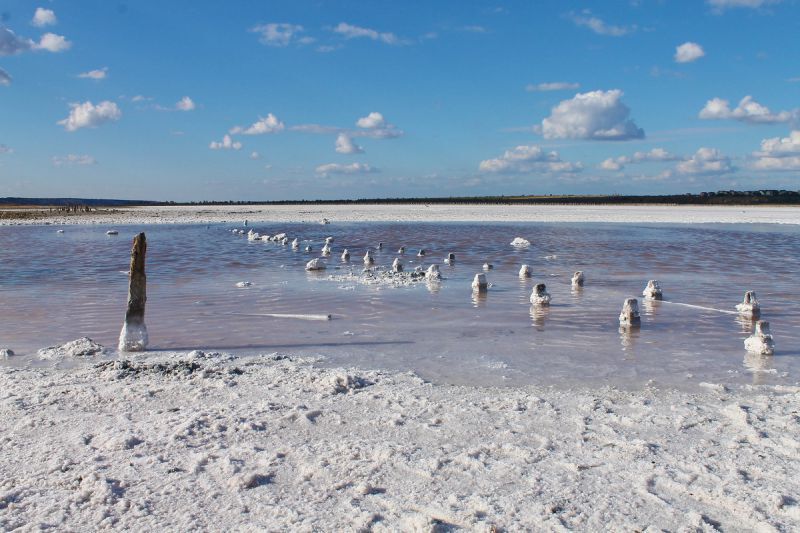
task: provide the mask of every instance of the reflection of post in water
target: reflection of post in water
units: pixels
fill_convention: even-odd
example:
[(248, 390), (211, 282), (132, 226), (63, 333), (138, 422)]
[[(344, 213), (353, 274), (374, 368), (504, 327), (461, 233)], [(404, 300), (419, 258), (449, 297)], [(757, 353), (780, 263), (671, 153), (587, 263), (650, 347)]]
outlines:
[(579, 298), (583, 295), (584, 289), (583, 285), (572, 284), (571, 287), (571, 296), (576, 299)]
[(427, 278), (425, 283), (428, 291), (432, 294), (436, 294), (440, 292), (441, 288), (441, 283), (439, 279)]
[(755, 353), (747, 352), (743, 361), (744, 367), (753, 374), (753, 384), (758, 385), (767, 384), (767, 378), (774, 366), (772, 357), (762, 355)]
[(755, 323), (757, 319), (751, 316), (743, 315), (740, 314), (735, 316), (735, 320), (740, 328), (740, 332), (749, 335), (753, 333)]
[(660, 307), (662, 302), (660, 300), (648, 299), (647, 298), (642, 301), (642, 305), (644, 312), (645, 316), (654, 316)]
[(534, 327), (538, 328), (540, 329), (544, 327), (545, 323), (549, 316), (550, 306), (532, 305), (530, 307), (530, 314)]
[(619, 328), (620, 340), (622, 346), (623, 352), (631, 352), (634, 350), (640, 334), (640, 327), (636, 326), (625, 326), (621, 325)]
[(477, 308), (478, 307), (485, 307), (487, 300), (488, 291), (484, 290), (472, 290), (472, 298), (473, 306)]

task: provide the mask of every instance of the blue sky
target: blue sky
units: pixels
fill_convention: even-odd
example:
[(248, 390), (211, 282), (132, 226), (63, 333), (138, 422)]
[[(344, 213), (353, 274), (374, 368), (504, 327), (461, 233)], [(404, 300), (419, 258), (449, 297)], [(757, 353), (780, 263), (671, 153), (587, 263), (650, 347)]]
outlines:
[(190, 200), (217, 199), (254, 200), (509, 194), (698, 192), (703, 190), (773, 188), (800, 189), (800, 5), (794, 0), (751, 0), (575, 2), (381, 1), (318, 2), (90, 1), (5, 1), (0, 8), (0, 196), (66, 196)]

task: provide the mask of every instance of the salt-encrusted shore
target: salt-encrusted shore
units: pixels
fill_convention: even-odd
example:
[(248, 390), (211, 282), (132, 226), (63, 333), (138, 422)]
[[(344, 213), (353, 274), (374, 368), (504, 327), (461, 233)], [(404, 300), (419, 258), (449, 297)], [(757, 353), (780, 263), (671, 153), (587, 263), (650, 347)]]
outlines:
[(490, 388), (430, 385), (412, 375), (314, 367), (314, 362), (275, 354), (245, 359), (185, 352), (114, 362), (98, 356), (99, 363), (72, 369), (0, 367), (0, 530), (92, 530), (110, 528), (139, 531), (167, 530), (418, 531), (466, 530), (601, 531), (787, 531), (800, 529), (800, 387), (761, 387), (730, 391), (721, 386), (708, 386), (700, 393), (647, 389), (632, 393), (612, 389)]
[(341, 205), (218, 206), (181, 206), (121, 208), (110, 212), (97, 212), (65, 216), (56, 214), (32, 218), (0, 219), (0, 225), (31, 224), (126, 224), (130, 225), (160, 223), (226, 223), (240, 224), (246, 219), (252, 222), (320, 222), (323, 218), (333, 222), (435, 222), (443, 221), (512, 222), (610, 222), (633, 223), (759, 223), (800, 224), (800, 207), (722, 206), (691, 206), (645, 205), (619, 206), (606, 205), (590, 206), (568, 205), (512, 205), (460, 204), (456, 205), (392, 204), (345, 204)]

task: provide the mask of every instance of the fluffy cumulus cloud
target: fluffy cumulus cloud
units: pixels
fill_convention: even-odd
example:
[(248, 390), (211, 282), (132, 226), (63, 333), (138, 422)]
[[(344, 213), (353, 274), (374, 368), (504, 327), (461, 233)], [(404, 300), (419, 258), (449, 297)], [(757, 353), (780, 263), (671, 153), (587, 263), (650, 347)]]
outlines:
[(688, 63), (693, 62), (705, 56), (705, 52), (701, 45), (693, 42), (686, 42), (676, 47), (674, 58), (677, 63)]
[(108, 69), (106, 66), (100, 69), (96, 69), (85, 72), (78, 74), (79, 79), (80, 78), (96, 80), (101, 80), (106, 78)]
[(51, 25), (55, 25), (57, 22), (57, 18), (53, 10), (38, 7), (35, 12), (33, 18), (31, 22), (34, 26), (39, 27), (43, 27)]
[(386, 122), (382, 114), (378, 112), (371, 112), (366, 116), (358, 119), (356, 123), (357, 127), (371, 129), (385, 127)]
[(570, 17), (574, 24), (581, 27), (586, 27), (598, 35), (613, 36), (618, 37), (626, 35), (635, 31), (636, 25), (628, 27), (613, 25), (607, 23), (601, 19), (593, 15), (590, 10), (584, 10), (579, 14), (572, 13)]
[(231, 129), (229, 133), (233, 134), (256, 135), (275, 133), (285, 130), (285, 124), (281, 121), (273, 114), (269, 113), (266, 117), (259, 117), (259, 119), (249, 127), (245, 127), (237, 126)]
[(1, 68), (0, 69), (0, 86), (8, 86), (10, 85), (12, 81), (12, 77), (8, 74), (8, 72)]
[(531, 92), (546, 92), (553, 91), (574, 90), (580, 87), (579, 83), (563, 82), (544, 82), (537, 84), (530, 84), (526, 86), (526, 91)]
[(782, 0), (707, 0), (708, 4), (717, 11), (721, 11), (732, 8), (748, 8), (755, 9), (763, 7), (770, 4), (777, 4)]
[(513, 174), (537, 172), (556, 173), (574, 173), (582, 170), (582, 164), (569, 162), (562, 160), (557, 152), (553, 151), (546, 152), (540, 146), (532, 145), (521, 145), (506, 151), (499, 157), (481, 161), (479, 168), (480, 172), (495, 173), (506, 173)]
[(616, 141), (645, 138), (645, 132), (629, 118), (630, 110), (621, 100), (623, 93), (619, 90), (581, 92), (571, 99), (562, 101), (552, 109), (550, 116), (544, 119), (538, 129), (545, 138), (550, 139), (568, 138), (575, 139), (610, 140)]
[(32, 49), (35, 45), (35, 43), (29, 39), (23, 38), (18, 36), (11, 30), (0, 25), (0, 56), (9, 56), (21, 53)]
[(108, 101), (102, 101), (96, 105), (89, 101), (81, 103), (73, 103), (69, 105), (71, 109), (68, 117), (58, 122), (58, 124), (63, 126), (66, 130), (72, 132), (82, 128), (92, 128), (97, 127), (107, 122), (111, 122), (119, 120), (122, 114), (116, 103)]
[(209, 148), (213, 150), (232, 150), (239, 151), (243, 146), (241, 142), (235, 141), (229, 135), (225, 134), (222, 141), (213, 141), (209, 144)]
[(694, 155), (678, 164), (676, 167), (677, 172), (684, 175), (719, 175), (732, 172), (734, 168), (729, 157), (722, 154), (718, 149), (701, 147)]
[(356, 154), (364, 152), (363, 148), (355, 143), (350, 136), (345, 133), (340, 133), (337, 137), (335, 144), (335, 149), (337, 153), (346, 154)]
[(196, 105), (194, 101), (188, 96), (185, 96), (178, 101), (175, 105), (176, 110), (183, 111), (191, 111), (195, 109)]
[(51, 160), (53, 165), (57, 167), (68, 166), (86, 166), (95, 165), (97, 162), (94, 157), (87, 155), (69, 154), (65, 156), (53, 156)]
[(72, 43), (62, 36), (52, 33), (45, 33), (40, 39), (39, 43), (34, 48), (44, 50), (51, 52), (56, 53), (68, 50), (72, 45)]
[(761, 140), (761, 150), (753, 153), (754, 159), (750, 166), (756, 170), (779, 171), (800, 171), (800, 130), (795, 130), (790, 132), (789, 136), (782, 138), (778, 137)]
[(361, 129), (354, 131), (349, 135), (359, 137), (382, 138), (395, 138), (403, 135), (403, 131), (388, 123), (382, 114), (378, 112), (370, 112), (367, 116), (357, 119), (356, 126)]
[(750, 95), (743, 98), (735, 108), (731, 109), (729, 101), (719, 98), (714, 98), (708, 101), (699, 114), (699, 118), (703, 119), (712, 120), (731, 119), (753, 124), (768, 123), (786, 123), (795, 120), (800, 116), (800, 112), (796, 109), (792, 111), (781, 111), (774, 113), (768, 108), (754, 100)]
[(380, 32), (373, 29), (361, 27), (342, 22), (335, 26), (332, 31), (348, 39), (363, 38), (394, 45), (403, 43), (395, 34), (388, 32)]
[(259, 41), (263, 44), (274, 47), (285, 47), (293, 43), (304, 44), (308, 44), (315, 41), (312, 37), (303, 36), (304, 30), (304, 26), (286, 23), (269, 23), (256, 26), (249, 31), (259, 34)]
[(632, 163), (659, 162), (679, 161), (684, 158), (670, 153), (662, 148), (654, 148), (646, 152), (640, 151), (635, 152), (632, 156), (621, 156), (614, 158), (609, 158), (605, 160), (599, 165), (601, 169), (617, 171)]
[(355, 162), (350, 164), (344, 164), (332, 163), (320, 165), (314, 171), (319, 175), (325, 177), (335, 174), (341, 174), (350, 175), (376, 173), (379, 170), (364, 163)]

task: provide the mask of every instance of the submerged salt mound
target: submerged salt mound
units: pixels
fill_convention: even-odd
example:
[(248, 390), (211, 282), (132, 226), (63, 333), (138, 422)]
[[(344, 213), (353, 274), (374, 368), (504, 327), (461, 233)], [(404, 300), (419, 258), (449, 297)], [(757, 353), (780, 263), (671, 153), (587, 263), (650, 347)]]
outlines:
[(527, 247), (531, 245), (530, 241), (520, 237), (516, 237), (511, 241), (510, 245), (516, 247)]
[(407, 287), (426, 280), (426, 273), (420, 270), (404, 271), (395, 271), (381, 266), (376, 268), (365, 269), (359, 272), (350, 271), (346, 274), (341, 274), (329, 275), (327, 279), (331, 281), (342, 282), (352, 282), (364, 285), (374, 285), (390, 287)]
[(320, 258), (316, 258), (309, 261), (305, 266), (305, 270), (310, 271), (315, 271), (326, 270), (326, 265)]
[(234, 285), (238, 288), (245, 288), (249, 287), (253, 285), (253, 283), (249, 281), (241, 281), (239, 282), (238, 282)]
[(59, 345), (41, 349), (37, 352), (40, 359), (54, 359), (72, 357), (84, 357), (102, 355), (106, 353), (106, 348), (87, 337), (82, 338)]

